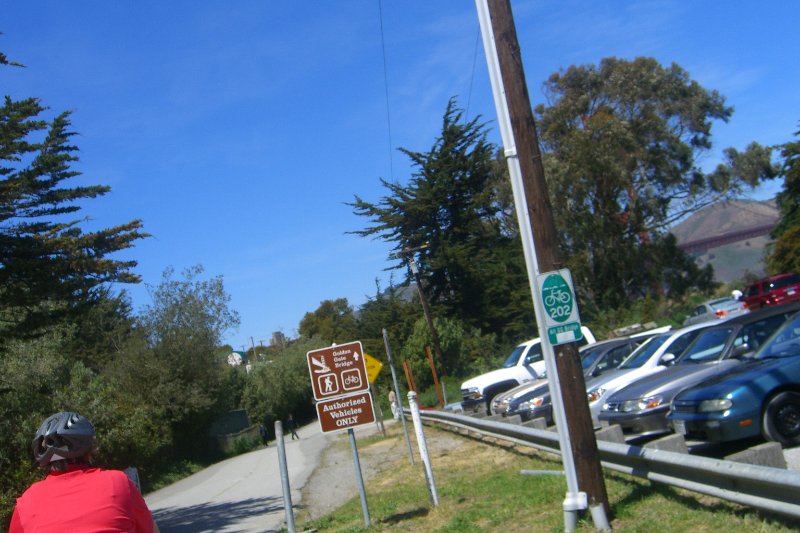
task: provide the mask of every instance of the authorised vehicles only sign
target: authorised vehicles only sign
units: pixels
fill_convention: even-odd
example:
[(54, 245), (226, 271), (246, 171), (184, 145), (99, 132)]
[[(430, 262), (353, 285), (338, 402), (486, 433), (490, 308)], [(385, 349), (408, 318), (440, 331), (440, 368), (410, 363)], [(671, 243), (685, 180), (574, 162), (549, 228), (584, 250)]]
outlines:
[(375, 418), (369, 386), (369, 375), (367, 369), (366, 358), (360, 342), (356, 341), (307, 352), (307, 363), (316, 405), (318, 419), (322, 432), (328, 432), (349, 429), (353, 427), (374, 422)]

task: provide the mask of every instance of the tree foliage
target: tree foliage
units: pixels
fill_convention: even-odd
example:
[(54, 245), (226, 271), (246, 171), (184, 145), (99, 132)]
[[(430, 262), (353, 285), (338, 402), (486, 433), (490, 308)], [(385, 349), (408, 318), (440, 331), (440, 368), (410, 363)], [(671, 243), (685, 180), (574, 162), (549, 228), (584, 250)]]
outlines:
[(80, 174), (71, 167), (77, 160), (77, 147), (70, 141), (74, 135), (70, 128), (69, 113), (60, 113), (51, 122), (39, 117), (46, 111), (37, 99), (31, 98), (18, 101), (5, 97), (0, 113), (0, 294), (3, 303), (0, 324), (4, 337), (30, 333), (45, 324), (57, 320), (91, 301), (91, 293), (108, 282), (138, 283), (139, 277), (130, 270), (137, 264), (132, 260), (114, 260), (109, 257), (112, 253), (131, 247), (135, 241), (145, 236), (138, 220), (106, 229), (86, 232), (81, 229), (81, 219), (73, 218), (80, 209), (79, 201), (105, 195), (110, 189), (104, 185), (67, 187), (66, 183)]
[(767, 256), (767, 267), (770, 272), (776, 274), (784, 272), (800, 272), (800, 130), (794, 134), (798, 139), (793, 142), (789, 142), (781, 146), (781, 156), (783, 160), (780, 173), (784, 180), (782, 190), (777, 196), (780, 219), (770, 235), (774, 240)]
[[(173, 428), (195, 432), (204, 426), (204, 422), (217, 413), (222, 399), (220, 395), (226, 381), (224, 361), (217, 357), (223, 334), (239, 325), (239, 315), (228, 307), (230, 298), (225, 291), (221, 276), (206, 280), (199, 279), (204, 270), (200, 265), (184, 270), (182, 279), (173, 279), (174, 269), (166, 269), (159, 285), (151, 289), (152, 304), (146, 306), (138, 321), (147, 343), (147, 358), (157, 371), (148, 385), (158, 397)], [(187, 439), (192, 438), (190, 434), (181, 436)]]
[(520, 330), (531, 327), (533, 322), (528, 287), (519, 239), (509, 229), (506, 197), (498, 196), (498, 180), (503, 177), (494, 158), (495, 147), (486, 140), (486, 127), (478, 118), (465, 122), (462, 112), (451, 99), (444, 114), (441, 132), (429, 152), (400, 150), (410, 158), (414, 171), (406, 186), (380, 179), (389, 194), (376, 203), (370, 203), (356, 195), (352, 206), (356, 214), (370, 219), (370, 226), (353, 234), (380, 238), (394, 244), (394, 251), (398, 261), (394, 268), (406, 268), (410, 250), (420, 250), (414, 253), (431, 305), (447, 316), (458, 317), (473, 327), (496, 333), (510, 330), (509, 324), (516, 324)]
[(317, 310), (305, 314), (299, 325), (300, 334), (307, 337), (321, 339), (327, 344), (348, 342), (357, 336), (357, 322), (352, 308), (345, 297), (333, 300), (325, 300), (321, 302)]
[(311, 384), (309, 379), (306, 355), (308, 351), (327, 346), (318, 339), (302, 338), (289, 344), (280, 356), (267, 363), (256, 366), (247, 381), (244, 392), (244, 403), (252, 420), (262, 422), (269, 426), (277, 420), (285, 420), (290, 412), (296, 419), (303, 420), (313, 417), (313, 409)]
[[(662, 288), (678, 296), (688, 287), (706, 288), (711, 274), (690, 268), (680, 273), (674, 268), (691, 265), (663, 235), (669, 226), (691, 212), (720, 199), (733, 196), (774, 173), (769, 160), (770, 150), (753, 143), (743, 153), (731, 148), (725, 151), (726, 161), (708, 174), (699, 167), (699, 158), (711, 148), (711, 127), (714, 120), (727, 121), (733, 111), (718, 92), (703, 88), (675, 63), (665, 68), (652, 58), (640, 58), (630, 61), (607, 57), (598, 65), (573, 66), (551, 76), (545, 84), (548, 105), (537, 105), (536, 112), (556, 222), (562, 233), (563, 253), (585, 298), (597, 305), (614, 307)], [(678, 263), (659, 263), (658, 258), (678, 259)], [(658, 273), (670, 265), (668, 280)]]

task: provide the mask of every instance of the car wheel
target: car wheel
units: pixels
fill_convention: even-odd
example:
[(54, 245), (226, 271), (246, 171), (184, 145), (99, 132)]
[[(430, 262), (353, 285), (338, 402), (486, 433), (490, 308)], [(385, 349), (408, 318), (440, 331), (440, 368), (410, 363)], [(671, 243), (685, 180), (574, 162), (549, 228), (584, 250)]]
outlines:
[(800, 394), (793, 392), (782, 392), (773, 397), (767, 405), (763, 415), (762, 426), (762, 431), (766, 439), (778, 442), (784, 446), (792, 446), (800, 444)]

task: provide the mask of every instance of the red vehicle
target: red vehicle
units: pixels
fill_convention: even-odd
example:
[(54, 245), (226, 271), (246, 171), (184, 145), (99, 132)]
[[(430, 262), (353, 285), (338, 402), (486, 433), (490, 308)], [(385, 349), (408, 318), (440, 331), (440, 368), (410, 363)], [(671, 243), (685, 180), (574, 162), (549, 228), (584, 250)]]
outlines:
[(800, 301), (800, 276), (793, 273), (785, 273), (759, 280), (749, 285), (746, 289), (742, 298), (747, 308), (751, 310), (759, 309), (766, 306), (778, 305), (796, 301)]

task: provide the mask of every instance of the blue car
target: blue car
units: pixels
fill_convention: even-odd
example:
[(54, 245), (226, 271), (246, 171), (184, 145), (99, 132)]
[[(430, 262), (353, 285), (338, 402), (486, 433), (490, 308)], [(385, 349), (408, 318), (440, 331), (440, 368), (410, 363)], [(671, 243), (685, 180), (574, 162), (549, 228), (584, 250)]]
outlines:
[(766, 439), (778, 442), (786, 447), (800, 444), (800, 312), (790, 318), (750, 359), (731, 372), (682, 391), (673, 400), (667, 417), (673, 429), (690, 440), (729, 441), (762, 435)]

